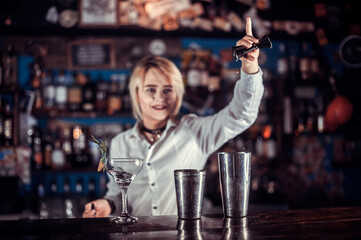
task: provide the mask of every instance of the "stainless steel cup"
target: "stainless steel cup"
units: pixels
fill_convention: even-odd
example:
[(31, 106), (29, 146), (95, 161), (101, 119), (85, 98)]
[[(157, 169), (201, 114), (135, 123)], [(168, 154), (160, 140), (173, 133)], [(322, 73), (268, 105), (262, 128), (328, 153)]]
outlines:
[(220, 184), (222, 199), (223, 212), (226, 217), (243, 217), (247, 215), (249, 198), (250, 181), (251, 169), (251, 153), (247, 152), (218, 152), (218, 158), (219, 172)]
[(178, 216), (181, 219), (197, 219), (201, 218), (202, 212), (202, 206), (205, 184), (206, 171), (202, 170), (188, 169), (180, 169), (174, 171), (175, 185), (177, 202)]

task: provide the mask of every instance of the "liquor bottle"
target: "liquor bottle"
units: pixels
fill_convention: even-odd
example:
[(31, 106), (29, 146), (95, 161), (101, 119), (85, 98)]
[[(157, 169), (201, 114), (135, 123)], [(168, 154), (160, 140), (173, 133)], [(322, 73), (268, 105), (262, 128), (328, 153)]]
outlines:
[(4, 86), (11, 86), (16, 84), (17, 80), (17, 59), (15, 50), (13, 45), (10, 44), (6, 46), (6, 50), (4, 55), (3, 58), (3, 77), (2, 81)]
[(293, 133), (292, 108), (291, 96), (284, 96), (283, 101), (283, 130), (284, 134), (289, 135)]
[(311, 79), (313, 83), (317, 83), (321, 81), (320, 76), (321, 78), (321, 74), (320, 63), (318, 58), (317, 56), (321, 53), (316, 54), (316, 50), (314, 46), (311, 50), (310, 59), (310, 79)]
[(81, 109), (85, 112), (91, 112), (95, 111), (95, 92), (94, 85), (91, 80), (89, 74), (87, 77), (86, 75), (87, 82), (84, 86), (83, 91), (83, 101), (81, 107)]
[(41, 133), (40, 129), (34, 129), (33, 139), (32, 154), (33, 159), (32, 164), (32, 168), (36, 170), (38, 170), (42, 169), (43, 165), (43, 159), (42, 142)]
[(296, 128), (295, 134), (296, 136), (304, 133), (306, 128), (306, 123), (307, 119), (306, 108), (303, 101), (300, 101), (298, 109), (297, 126), (297, 130)]
[(82, 179), (79, 178), (76, 183), (75, 187), (75, 191), (76, 195), (81, 196), (83, 195), (83, 183)]
[(312, 134), (314, 131), (314, 123), (315, 125), (314, 117), (315, 113), (313, 103), (310, 99), (307, 104), (306, 119), (306, 126), (305, 131), (310, 134)]
[(61, 70), (58, 75), (57, 77), (55, 93), (55, 102), (58, 109), (58, 110), (63, 111), (66, 109), (67, 97), (67, 88), (65, 82), (65, 77), (64, 72), (65, 71)]
[(42, 71), (39, 63), (37, 62), (33, 62), (35, 63), (32, 63), (30, 68), (31, 74), (30, 72), (31, 78), (31, 86), (33, 89), (37, 89), (41, 87), (41, 77)]
[(81, 86), (77, 81), (77, 74), (74, 74), (73, 83), (68, 90), (68, 108), (71, 112), (72, 111), (76, 112), (80, 110), (80, 106), (83, 100), (82, 91), (83, 90)]
[(83, 127), (79, 125), (74, 125), (72, 131), (73, 131), (72, 142), (71, 165), (75, 168), (85, 167), (90, 165), (91, 163), (91, 158), (88, 152), (87, 145), (87, 139), (86, 134)]
[(62, 141), (62, 149), (65, 155), (65, 158), (68, 160), (72, 152), (72, 148), (70, 132), (70, 128), (68, 127), (64, 127), (62, 130), (61, 143)]
[(310, 80), (311, 76), (310, 65), (311, 67), (310, 59), (308, 51), (308, 47), (306, 42), (303, 42), (302, 45), (302, 56), (300, 57), (299, 64), (299, 70), (301, 74), (301, 79), (302, 81), (306, 81)]
[(44, 168), (46, 169), (50, 169), (51, 167), (52, 158), (53, 144), (53, 138), (52, 133), (48, 130), (47, 129), (43, 135), (44, 149)]
[(31, 81), (31, 85), (32, 89), (35, 93), (35, 99), (34, 103), (33, 110), (38, 111), (42, 109), (43, 107), (43, 96), (42, 87), (41, 76), (42, 72), (40, 64), (37, 62), (33, 62), (35, 63), (31, 64), (31, 75), (30, 73)]
[(287, 54), (287, 49), (285, 44), (283, 43), (281, 43), (279, 47), (281, 54), (279, 58), (277, 60), (277, 72), (281, 77), (286, 76), (288, 75), (289, 67), (289, 60)]
[(49, 110), (53, 109), (55, 100), (55, 91), (56, 87), (54, 84), (54, 80), (53, 71), (51, 70), (46, 70), (42, 72), (42, 77), (43, 97), (43, 105), (45, 110)]
[(324, 105), (322, 96), (321, 96), (316, 99), (317, 112), (317, 132), (319, 133), (323, 133), (324, 131)]
[(6, 103), (5, 105), (4, 112), (4, 116), (3, 123), (4, 121), (3, 131), (4, 141), (4, 145), (8, 147), (12, 145), (13, 143), (13, 120), (12, 111), (10, 103)]
[(111, 75), (111, 81), (108, 94), (108, 102), (107, 111), (108, 115), (113, 115), (117, 113), (120, 113), (122, 108), (122, 103), (121, 92), (119, 86), (118, 79), (117, 75), (113, 75), (112, 77)]
[(273, 161), (276, 158), (277, 154), (277, 146), (275, 138), (275, 136), (273, 128), (271, 124), (266, 124), (264, 127), (263, 131), (264, 147), (264, 152), (266, 157), (269, 161)]
[(189, 67), (187, 73), (187, 85), (192, 88), (195, 88), (201, 85), (202, 81), (201, 70), (200, 72), (198, 61), (196, 54), (193, 54), (192, 57), (191, 62), (190, 60)]
[(106, 112), (107, 108), (107, 97), (108, 87), (108, 83), (106, 82), (101, 78), (100, 78), (97, 83), (96, 92), (96, 110), (98, 114), (103, 114)]
[(200, 59), (200, 63), (199, 65), (200, 69), (201, 81), (201, 86), (206, 87), (210, 86), (209, 85), (209, 72), (207, 68), (207, 64), (208, 65), (206, 61), (205, 57), (201, 57)]
[(61, 170), (65, 168), (66, 161), (65, 154), (63, 151), (63, 149), (61, 147), (61, 143), (59, 139), (58, 138), (55, 142), (53, 152), (52, 150), (51, 157), (51, 163), (52, 169), (57, 170)]

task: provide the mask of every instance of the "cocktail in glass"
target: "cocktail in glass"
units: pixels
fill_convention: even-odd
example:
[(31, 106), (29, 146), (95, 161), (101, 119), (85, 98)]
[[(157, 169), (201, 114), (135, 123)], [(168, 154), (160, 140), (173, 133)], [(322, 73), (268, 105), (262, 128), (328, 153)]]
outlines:
[(120, 215), (113, 218), (112, 221), (116, 223), (123, 224), (129, 224), (137, 222), (138, 218), (130, 215), (127, 208), (128, 206), (127, 191), (129, 186), (136, 176), (139, 173), (143, 166), (144, 159), (136, 158), (110, 158), (106, 163), (106, 168), (110, 175), (112, 175), (116, 183), (120, 186), (121, 190), (122, 207), (122, 211)]

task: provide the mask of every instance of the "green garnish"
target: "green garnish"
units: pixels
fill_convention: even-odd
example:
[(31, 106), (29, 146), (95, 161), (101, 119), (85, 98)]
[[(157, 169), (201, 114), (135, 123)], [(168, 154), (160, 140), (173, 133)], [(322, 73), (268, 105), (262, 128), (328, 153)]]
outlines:
[(106, 169), (107, 153), (107, 146), (105, 142), (101, 139), (99, 140), (92, 135), (91, 134), (91, 138), (88, 140), (90, 141), (97, 144), (98, 146), (98, 148), (101, 152), (102, 156), (99, 162), (98, 168), (98, 172), (102, 170), (103, 170), (103, 173)]

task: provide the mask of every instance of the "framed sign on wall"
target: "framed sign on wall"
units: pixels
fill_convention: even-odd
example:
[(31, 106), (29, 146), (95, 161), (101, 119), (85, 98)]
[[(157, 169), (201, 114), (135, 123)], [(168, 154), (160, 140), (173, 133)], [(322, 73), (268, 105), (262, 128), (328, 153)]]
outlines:
[(78, 69), (101, 68), (115, 68), (115, 55), (114, 44), (112, 40), (108, 39), (94, 39), (90, 40), (79, 40), (68, 43), (68, 65), (70, 69)]

